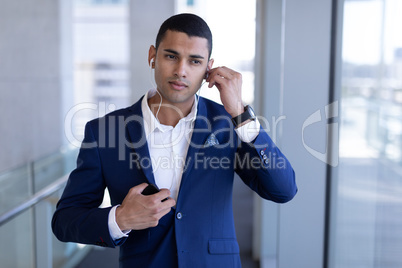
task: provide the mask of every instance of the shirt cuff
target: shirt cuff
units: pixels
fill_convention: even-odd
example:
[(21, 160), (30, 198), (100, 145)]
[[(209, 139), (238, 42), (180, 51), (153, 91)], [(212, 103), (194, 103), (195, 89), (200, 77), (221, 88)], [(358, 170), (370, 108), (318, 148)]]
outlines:
[(109, 232), (112, 239), (112, 240), (116, 240), (120, 239), (124, 237), (128, 237), (128, 233), (130, 233), (130, 231), (121, 231), (116, 221), (116, 208), (120, 205), (113, 206), (109, 213), (108, 222)]
[(235, 129), (235, 130), (237, 134), (243, 142), (249, 143), (254, 140), (258, 135), (260, 131), (260, 124), (257, 118), (255, 120), (251, 120), (251, 121)]

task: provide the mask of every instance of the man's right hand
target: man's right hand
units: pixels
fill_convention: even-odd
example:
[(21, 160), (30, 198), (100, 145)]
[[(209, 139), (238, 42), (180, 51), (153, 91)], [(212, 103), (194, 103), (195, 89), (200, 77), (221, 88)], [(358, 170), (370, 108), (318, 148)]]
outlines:
[[(156, 194), (146, 196), (141, 194), (144, 189), (148, 186), (145, 182), (130, 189), (122, 203), (116, 210), (116, 222), (122, 231), (135, 230), (139, 230), (157, 226), (161, 218), (165, 215), (170, 212), (171, 209), (176, 203), (174, 199), (168, 197), (170, 196), (170, 191), (167, 189), (162, 189)], [(168, 198), (165, 202), (161, 201)]]

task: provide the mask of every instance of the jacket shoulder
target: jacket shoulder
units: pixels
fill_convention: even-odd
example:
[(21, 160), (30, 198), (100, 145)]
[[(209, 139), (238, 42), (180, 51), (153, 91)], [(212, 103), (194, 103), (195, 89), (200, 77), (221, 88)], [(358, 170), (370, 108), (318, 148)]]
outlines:
[(207, 113), (213, 115), (224, 115), (230, 117), (230, 115), (225, 109), (223, 105), (221, 104), (216, 103), (216, 102), (209, 99), (203, 98), (205, 97), (200, 97), (200, 99), (205, 106)]

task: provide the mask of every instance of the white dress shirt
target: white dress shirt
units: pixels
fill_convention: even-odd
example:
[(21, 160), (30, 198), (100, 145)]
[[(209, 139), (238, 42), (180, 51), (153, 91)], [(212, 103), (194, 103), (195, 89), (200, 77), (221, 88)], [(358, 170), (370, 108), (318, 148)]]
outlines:
[[(144, 129), (150, 155), (151, 159), (153, 173), (156, 185), (160, 188), (166, 188), (170, 190), (171, 194), (171, 198), (177, 199), (187, 152), (190, 142), (197, 113), (197, 108), (198, 98), (196, 97), (190, 112), (187, 116), (181, 118), (175, 127), (161, 124), (152, 113), (147, 100), (157, 94), (155, 88), (147, 92), (142, 101), (141, 106), (144, 122)], [(260, 124), (257, 119), (235, 129), (237, 134), (243, 142), (250, 142), (256, 138), (259, 132)], [(129, 231), (121, 231), (116, 222), (115, 217), (115, 211), (118, 206), (114, 206), (109, 213), (109, 229), (111, 236), (114, 240), (127, 236)]]
[(178, 193), (186, 156), (191, 138), (193, 128), (197, 113), (197, 98), (196, 98), (189, 114), (185, 117), (181, 118), (175, 127), (161, 124), (153, 114), (148, 104), (147, 100), (156, 94), (156, 90), (150, 90), (143, 99), (141, 105), (143, 115), (145, 136), (146, 137), (150, 156), (151, 156), (152, 166), (153, 173), (156, 185), (160, 188), (166, 188), (170, 190), (171, 194), (171, 198), (177, 200)]

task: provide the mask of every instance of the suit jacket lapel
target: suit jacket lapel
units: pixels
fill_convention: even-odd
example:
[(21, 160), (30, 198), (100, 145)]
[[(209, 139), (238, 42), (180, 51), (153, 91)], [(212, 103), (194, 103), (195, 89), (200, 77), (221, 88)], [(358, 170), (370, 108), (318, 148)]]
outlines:
[(212, 130), (210, 129), (211, 125), (209, 122), (210, 118), (208, 118), (207, 110), (206, 109), (205, 104), (202, 98), (199, 99), (197, 115), (194, 126), (191, 142), (188, 149), (185, 165), (183, 171), (182, 179), (180, 189), (186, 184), (186, 180), (193, 168), (196, 155), (199, 149), (203, 147), (206, 140), (210, 134)]
[(152, 168), (151, 160), (145, 135), (144, 127), (144, 123), (142, 114), (141, 103), (144, 95), (140, 100), (130, 107), (132, 113), (126, 120), (129, 143), (132, 152), (136, 154), (136, 159), (142, 163), (141, 167), (149, 183), (155, 184), (155, 181)]
[[(128, 137), (131, 151), (137, 154), (139, 160), (147, 159), (150, 161), (142, 161), (146, 166), (141, 166), (145, 176), (149, 182), (155, 184), (155, 181), (151, 164), (151, 160), (145, 135), (143, 117), (141, 107), (142, 98), (129, 108), (132, 112), (130, 116), (126, 118)], [(212, 131), (210, 126), (207, 110), (204, 101), (201, 97), (199, 100), (198, 107), (197, 117), (195, 121), (191, 142), (189, 146), (184, 167), (180, 189), (186, 184), (186, 180), (194, 166), (195, 157), (199, 149), (203, 147), (206, 140)]]

